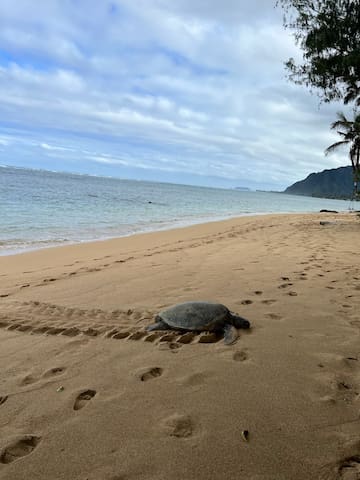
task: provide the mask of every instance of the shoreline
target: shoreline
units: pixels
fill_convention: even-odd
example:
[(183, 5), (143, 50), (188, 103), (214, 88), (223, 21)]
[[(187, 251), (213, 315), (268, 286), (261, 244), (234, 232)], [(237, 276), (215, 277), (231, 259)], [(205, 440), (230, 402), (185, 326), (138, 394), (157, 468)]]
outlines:
[(52, 248), (62, 247), (107, 241), (112, 240), (150, 233), (165, 232), (171, 230), (175, 230), (210, 223), (222, 222), (239, 218), (256, 216), (292, 214), (287, 212), (265, 213), (259, 212), (261, 213), (245, 213), (240, 215), (219, 217), (219, 218), (208, 217), (202, 221), (196, 220), (192, 222), (180, 221), (176, 223), (169, 223), (166, 227), (153, 229), (151, 228), (121, 235), (101, 237), (82, 241), (67, 241), (63, 243), (60, 242), (51, 244), (41, 247), (41, 246), (25, 248), (23, 249), (4, 251), (4, 253), (0, 252), (0, 257), (5, 256), (9, 256)]
[[(232, 480), (244, 477), (253, 480), (302, 480), (306, 478), (344, 479), (360, 471), (359, 426), (360, 356), (359, 352), (360, 260), (356, 249), (360, 226), (358, 217), (348, 213), (275, 214), (244, 217), (91, 243), (44, 249), (0, 258), (0, 350), (3, 361), (0, 376), (0, 407), (4, 425), (0, 442), (0, 479), (78, 480), (115, 479), (161, 480), (165, 479)], [(216, 300), (250, 321), (251, 330), (239, 330), (240, 337), (234, 345), (225, 346), (221, 337), (195, 333), (191, 338), (169, 330), (154, 336), (144, 329), (161, 309), (188, 300)], [(242, 435), (245, 430), (249, 431), (247, 442)]]
[[(136, 232), (121, 235), (101, 237), (87, 240), (79, 241), (58, 242), (42, 246), (27, 247), (22, 249), (0, 251), (0, 258), (5, 257), (30, 253), (33, 252), (55, 248), (69, 247), (76, 245), (85, 245), (100, 242), (104, 242), (141, 235), (148, 234), (165, 232), (169, 231), (215, 223), (219, 223), (242, 218), (270, 216), (275, 215), (312, 215), (320, 212), (271, 212), (267, 213), (262, 212), (256, 213), (252, 212), (239, 215), (216, 218), (207, 218), (202, 221), (196, 220), (193, 222), (180, 221), (177, 223), (173, 223), (161, 228), (140, 230)], [(345, 214), (350, 212), (343, 210), (345, 211), (338, 211), (339, 214)]]
[[(133, 235), (66, 245), (59, 245), (7, 255), (0, 255), (0, 269), (3, 280), (3, 287), (0, 291), (0, 296), (8, 294), (2, 290), (6, 289), (5, 278), (13, 273), (17, 275), (23, 274), (27, 278), (33, 273), (32, 269), (40, 267), (40, 271), (44, 268), (55, 271), (58, 277), (57, 269), (61, 269), (61, 276), (66, 275), (65, 271), (73, 269), (69, 268), (79, 263), (92, 264), (91, 270), (97, 271), (101, 258), (119, 257), (115, 262), (121, 264), (127, 262), (127, 258), (132, 258), (133, 252), (141, 252), (139, 257), (143, 259), (148, 255), (145, 251), (157, 251), (163, 245), (172, 245), (174, 251), (180, 244), (179, 251), (184, 245), (185, 249), (194, 242), (201, 242), (203, 238), (213, 238), (210, 243), (216, 242), (217, 238), (227, 235), (234, 236), (232, 232), (250, 225), (250, 229), (259, 230), (273, 228), (272, 222), (284, 224), (299, 220), (313, 221), (318, 223), (322, 220), (328, 220), (336, 223), (342, 218), (356, 223), (356, 219), (351, 212), (342, 212), (337, 214), (327, 213), (311, 213), (275, 213), (233, 217), (228, 219), (184, 226), (173, 228), (133, 234)], [(71, 270), (69, 273), (74, 276), (78, 275)]]

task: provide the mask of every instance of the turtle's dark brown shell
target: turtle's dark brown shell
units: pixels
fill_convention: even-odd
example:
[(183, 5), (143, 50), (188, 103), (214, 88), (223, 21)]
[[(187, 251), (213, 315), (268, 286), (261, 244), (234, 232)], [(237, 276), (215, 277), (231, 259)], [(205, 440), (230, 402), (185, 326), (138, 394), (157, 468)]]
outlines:
[(212, 331), (222, 329), (226, 323), (228, 323), (231, 316), (229, 309), (222, 304), (203, 301), (197, 301), (195, 302), (187, 302), (176, 305), (162, 311), (158, 315), (166, 324), (175, 329), (193, 330), (200, 331)]

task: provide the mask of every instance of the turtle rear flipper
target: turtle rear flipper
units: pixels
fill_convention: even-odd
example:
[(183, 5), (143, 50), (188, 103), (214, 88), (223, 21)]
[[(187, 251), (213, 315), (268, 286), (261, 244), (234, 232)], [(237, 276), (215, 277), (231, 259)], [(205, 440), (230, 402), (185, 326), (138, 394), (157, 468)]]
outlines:
[(157, 322), (153, 324), (146, 327), (147, 332), (148, 331), (161, 330), (169, 330), (170, 328), (168, 324), (167, 324), (163, 321), (158, 316), (154, 319), (158, 321)]
[(224, 330), (224, 344), (226, 345), (230, 345), (236, 342), (237, 339), (239, 335), (237, 330), (234, 326), (230, 324), (226, 324), (224, 327), (223, 332)]

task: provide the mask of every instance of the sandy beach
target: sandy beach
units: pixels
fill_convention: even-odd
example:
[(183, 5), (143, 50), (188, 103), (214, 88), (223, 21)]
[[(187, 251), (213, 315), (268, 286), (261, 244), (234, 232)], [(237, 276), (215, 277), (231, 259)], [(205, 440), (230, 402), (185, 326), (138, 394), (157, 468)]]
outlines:
[[(360, 259), (358, 252), (360, 220), (354, 213), (319, 213), (247, 217), (100, 242), (47, 249), (0, 258), (0, 478), (6, 480), (138, 480), (243, 479), (251, 480), (360, 479), (360, 349), (359, 345)], [(185, 337), (176, 332), (145, 333), (145, 328), (162, 308), (189, 300), (219, 301), (251, 322), (251, 330), (241, 332), (235, 345), (225, 346), (221, 338), (206, 334)]]

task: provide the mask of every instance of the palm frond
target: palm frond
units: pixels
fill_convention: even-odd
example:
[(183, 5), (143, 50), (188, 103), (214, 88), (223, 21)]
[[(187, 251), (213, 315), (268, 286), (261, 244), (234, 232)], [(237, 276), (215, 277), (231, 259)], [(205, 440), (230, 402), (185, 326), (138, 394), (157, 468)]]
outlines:
[(343, 139), (329, 146), (325, 151), (325, 156), (336, 150), (340, 147), (345, 145), (349, 145), (349, 155), (353, 170), (355, 171), (359, 168), (360, 154), (360, 115), (355, 108), (353, 120), (348, 120), (343, 112), (337, 112), (337, 120), (331, 124), (331, 129), (336, 129), (338, 134)]
[(325, 153), (325, 155), (327, 155), (331, 153), (335, 150), (339, 148), (340, 146), (345, 145), (349, 143), (349, 140), (343, 140), (345, 141), (340, 141), (333, 144), (326, 148)]
[(348, 134), (339, 130), (336, 132), (339, 136), (340, 136), (344, 138), (346, 138), (347, 135)]

